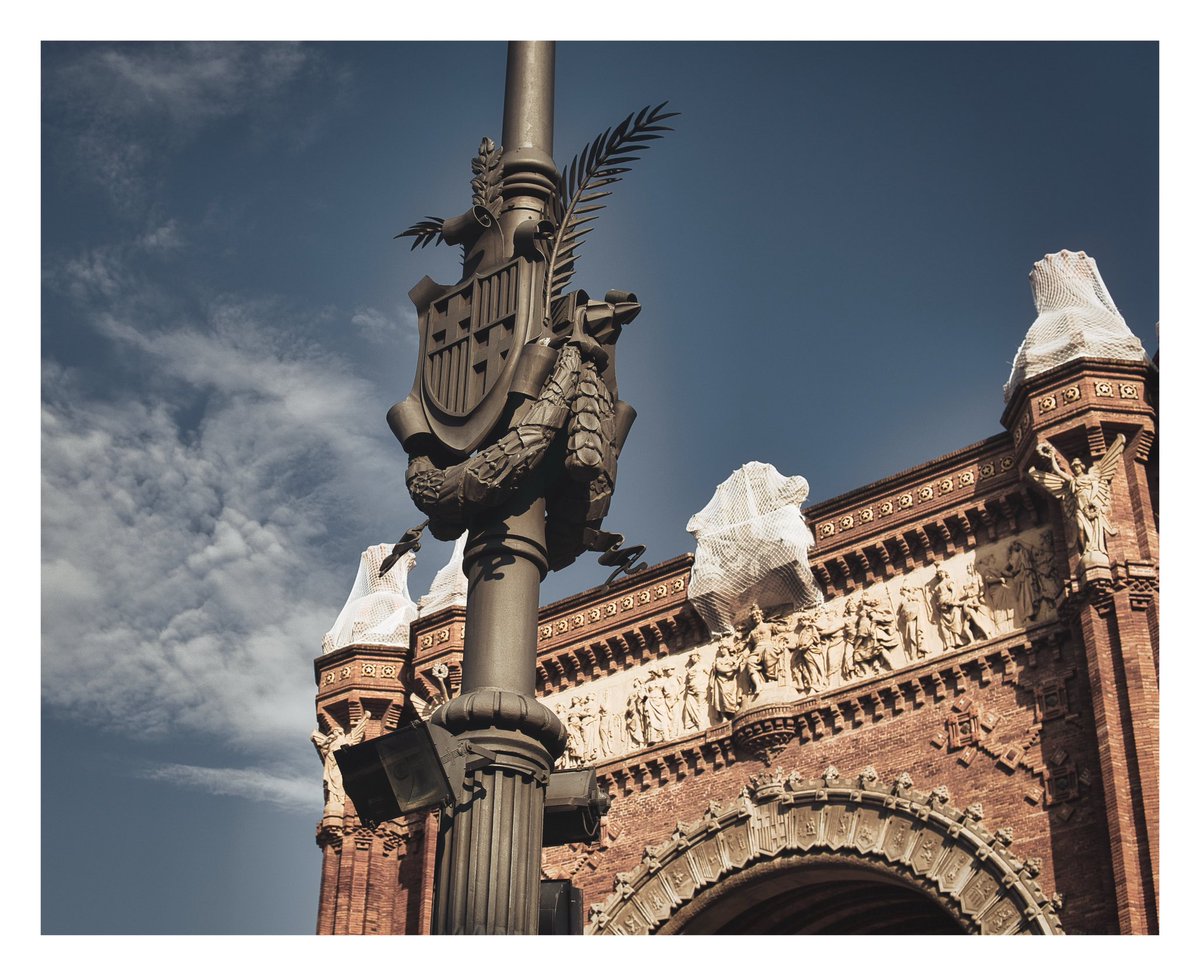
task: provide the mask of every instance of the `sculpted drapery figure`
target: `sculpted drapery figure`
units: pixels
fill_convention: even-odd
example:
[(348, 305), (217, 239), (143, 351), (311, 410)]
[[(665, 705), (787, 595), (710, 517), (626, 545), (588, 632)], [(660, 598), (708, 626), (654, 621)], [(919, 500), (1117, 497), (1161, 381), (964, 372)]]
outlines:
[(924, 621), (926, 616), (924, 592), (918, 587), (913, 585), (903, 585), (900, 590), (900, 605), (898, 609), (898, 621), (905, 654), (909, 662), (925, 657), (926, 649)]
[(892, 666), (889, 656), (900, 643), (900, 638), (896, 631), (896, 614), (881, 606), (876, 596), (860, 596), (853, 612), (852, 637), (852, 651), (843, 658), (843, 675), (847, 680), (873, 673), (878, 674)]
[(688, 657), (684, 676), (682, 713), (681, 720), (683, 731), (699, 730), (703, 713), (703, 691), (705, 687), (705, 670), (700, 666), (701, 656), (694, 652)]
[(762, 611), (756, 603), (750, 610), (750, 629), (745, 638), (746, 661), (745, 667), (751, 686), (751, 694), (757, 696), (769, 685), (789, 686), (791, 677), (789, 665), (789, 652), (795, 645), (795, 635), (789, 633), (790, 628), (785, 621), (765, 621)]
[(828, 657), (830, 638), (842, 631), (841, 620), (831, 626), (821, 627), (818, 623), (821, 610), (804, 610), (799, 613), (796, 628), (796, 646), (793, 662), (793, 675), (797, 687), (805, 694), (821, 689), (827, 684), (830, 672)]
[(970, 632), (965, 628), (961, 594), (945, 566), (939, 565), (931, 585), (931, 601), (940, 637), (946, 649), (961, 647), (970, 642)]
[(1103, 563), (1107, 554), (1107, 535), (1118, 534), (1109, 520), (1112, 496), (1112, 482), (1120, 465), (1125, 445), (1125, 435), (1118, 434), (1101, 459), (1088, 470), (1078, 457), (1070, 462), (1070, 473), (1063, 469), (1056, 452), (1050, 444), (1040, 441), (1035, 452), (1051, 466), (1048, 473), (1032, 466), (1027, 473), (1029, 479), (1061, 502), (1066, 518), (1069, 545), (1077, 545), (1085, 560)]
[(1014, 613), (1013, 625), (1019, 627), (1034, 620), (1040, 612), (1043, 599), (1040, 579), (1030, 551), (1018, 541), (1014, 541), (1009, 547), (1007, 564), (1002, 572), (1009, 583)]
[(968, 566), (965, 580), (960, 586), (960, 596), (962, 603), (964, 629), (969, 641), (976, 638), (987, 639), (997, 635), (996, 624), (986, 604), (985, 586), (982, 577), (974, 566)]
[(728, 635), (720, 639), (709, 681), (709, 703), (722, 720), (731, 719), (739, 707), (741, 695), (738, 685), (738, 676), (742, 667), (742, 663), (735, 649), (733, 635)]
[(667, 686), (667, 678), (661, 669), (650, 670), (650, 679), (643, 688), (645, 716), (645, 740), (647, 744), (654, 744), (668, 740), (672, 734), (669, 693)]
[(324, 816), (339, 816), (343, 814), (346, 797), (340, 768), (337, 764), (334, 753), (345, 745), (356, 745), (362, 741), (367, 723), (371, 716), (370, 712), (364, 712), (363, 716), (347, 732), (339, 725), (335, 725), (329, 733), (322, 733), (319, 728), (313, 731), (311, 739), (322, 761), (325, 792)]
[(645, 743), (645, 692), (640, 678), (634, 678), (632, 685), (632, 690), (627, 699), (624, 717), (625, 721), (624, 726), (628, 739), (633, 747), (642, 747)]

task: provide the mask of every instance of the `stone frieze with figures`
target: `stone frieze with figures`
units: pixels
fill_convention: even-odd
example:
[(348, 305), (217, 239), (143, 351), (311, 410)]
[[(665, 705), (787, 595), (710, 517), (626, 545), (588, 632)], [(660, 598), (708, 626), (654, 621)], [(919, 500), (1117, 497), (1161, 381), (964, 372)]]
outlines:
[(766, 702), (797, 701), (861, 682), (1010, 633), (1056, 619), (1062, 596), (1060, 574), (1056, 569), (1052, 535), (1049, 529), (1031, 529), (998, 542), (989, 543), (833, 600), (817, 608), (767, 619), (755, 607), (739, 629), (699, 646), (585, 683), (543, 699), (568, 727), (568, 742), (561, 766), (589, 765), (677, 739), (732, 719), (741, 710)]

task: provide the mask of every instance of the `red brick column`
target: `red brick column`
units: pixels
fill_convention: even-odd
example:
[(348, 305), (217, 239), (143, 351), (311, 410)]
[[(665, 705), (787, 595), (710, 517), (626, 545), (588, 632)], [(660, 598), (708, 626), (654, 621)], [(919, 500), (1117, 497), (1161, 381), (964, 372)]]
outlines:
[(1087, 601), (1080, 606), (1079, 622), (1088, 669), (1115, 886), (1117, 918), (1121, 933), (1156, 933), (1158, 929), (1158, 692), (1150, 631), (1144, 609), (1135, 610), (1128, 591), (1089, 587)]

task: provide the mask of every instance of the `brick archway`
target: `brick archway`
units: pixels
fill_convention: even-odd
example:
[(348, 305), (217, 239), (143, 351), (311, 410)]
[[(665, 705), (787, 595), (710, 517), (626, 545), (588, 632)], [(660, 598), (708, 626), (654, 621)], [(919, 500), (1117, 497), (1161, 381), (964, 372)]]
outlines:
[(787, 868), (836, 861), (880, 874), (927, 895), (966, 932), (981, 934), (1061, 934), (1057, 896), (1049, 898), (1035, 881), (1041, 862), (1017, 857), (1009, 850), (1011, 831), (1002, 827), (993, 833), (982, 827), (982, 806), (974, 803), (964, 811), (952, 806), (944, 786), (926, 793), (915, 791), (907, 773), (888, 786), (881, 783), (872, 767), (846, 780), (831, 766), (818, 781), (780, 773), (755, 776), (730, 806), (713, 803), (695, 824), (679, 823), (670, 840), (648, 850), (637, 870), (617, 875), (614, 895), (591, 911), (588, 930), (592, 934), (640, 934), (680, 931), (718, 888), (772, 860)]

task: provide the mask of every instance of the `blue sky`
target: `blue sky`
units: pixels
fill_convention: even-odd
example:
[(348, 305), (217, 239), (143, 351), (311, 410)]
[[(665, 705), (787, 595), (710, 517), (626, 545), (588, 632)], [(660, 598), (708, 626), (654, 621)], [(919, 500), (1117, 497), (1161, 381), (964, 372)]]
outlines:
[[(417, 331), (406, 291), (426, 273), (445, 283), (458, 277), (452, 248), (412, 251), (391, 237), (424, 214), (457, 215), (469, 203), (469, 160), (484, 134), (499, 139), (505, 45), (491, 44), (49, 44), (42, 51), (42, 930), (48, 933), (307, 933), (315, 924), (319, 854), (312, 837), (321, 806), (320, 764), (312, 748), (312, 662), (354, 579), (359, 551), (421, 521), (403, 489), (404, 456), (383, 417), (412, 384)], [(661, 561), (693, 546), (684, 526), (734, 467), (753, 459), (808, 478), (815, 502), (998, 432), (1009, 365), (1034, 314), (1026, 274), (1041, 255), (1066, 247), (1093, 255), (1123, 317), (1152, 354), (1158, 347), (1158, 53), (1155, 44), (560, 44), (555, 155), (561, 167), (596, 133), (644, 105), (670, 99), (678, 128), (634, 165), (582, 249), (575, 284), (597, 295), (612, 287), (635, 290), (645, 310), (622, 338), (621, 395), (638, 409), (608, 523)], [(544, 585), (543, 602), (601, 582), (605, 574), (588, 557)], [(422, 593), (450, 547), (430, 543), (420, 553), (412, 594)]]

